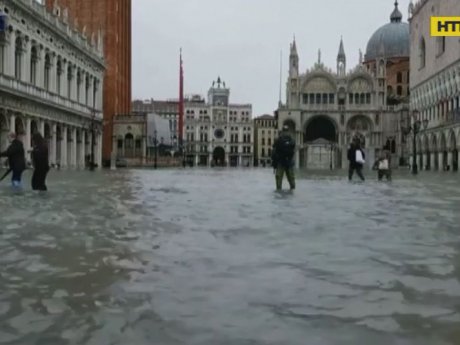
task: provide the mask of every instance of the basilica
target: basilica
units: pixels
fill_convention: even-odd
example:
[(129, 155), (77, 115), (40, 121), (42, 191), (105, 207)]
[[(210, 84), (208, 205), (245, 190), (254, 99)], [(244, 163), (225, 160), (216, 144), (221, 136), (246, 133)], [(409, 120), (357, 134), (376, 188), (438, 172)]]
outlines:
[(361, 54), (359, 64), (351, 69), (347, 69), (347, 59), (343, 40), (340, 41), (337, 58), (337, 65), (334, 70), (324, 65), (319, 51), (317, 62), (310, 68), (304, 71), (300, 71), (300, 61), (295, 38), (290, 47), (289, 66), (289, 75), (286, 87), (286, 104), (281, 103), (277, 112), (279, 130), (286, 124), (297, 141), (296, 166), (303, 169), (338, 169), (347, 167), (347, 150), (353, 138), (359, 140), (366, 154), (366, 164), (371, 167), (377, 157), (384, 150), (391, 153), (393, 164), (397, 164), (404, 153), (401, 148), (403, 139), (399, 132), (401, 117), (408, 102), (409, 66), (409, 25), (403, 22), (397, 1), (390, 17), (390, 22), (377, 30), (369, 40), (365, 55)]

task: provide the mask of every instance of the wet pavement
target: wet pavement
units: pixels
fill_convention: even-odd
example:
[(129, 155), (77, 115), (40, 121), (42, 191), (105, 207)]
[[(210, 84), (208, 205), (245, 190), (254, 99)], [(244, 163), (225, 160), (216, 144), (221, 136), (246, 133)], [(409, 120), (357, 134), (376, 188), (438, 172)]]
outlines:
[(311, 175), (300, 178), (296, 192), (273, 192), (274, 177), (271, 170), (216, 170), (126, 170), (98, 172), (53, 172), (49, 177), (49, 194), (35, 194), (27, 188), (23, 193), (14, 194), (4, 181), (0, 186), (0, 344), (36, 344), (135, 345), (314, 344), (460, 344), (460, 174), (446, 173), (396, 176), (392, 183), (377, 183), (374, 177), (364, 183), (349, 183), (340, 175)]

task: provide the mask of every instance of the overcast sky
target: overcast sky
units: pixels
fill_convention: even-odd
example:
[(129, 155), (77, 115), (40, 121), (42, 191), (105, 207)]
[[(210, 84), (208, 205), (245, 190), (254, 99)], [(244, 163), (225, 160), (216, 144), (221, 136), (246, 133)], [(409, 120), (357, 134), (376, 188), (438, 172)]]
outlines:
[[(376, 29), (389, 22), (390, 15), (394, 8), (394, 0), (159, 0), (132, 0), (133, 8), (132, 28), (133, 40), (133, 99), (166, 99), (178, 97), (179, 48), (182, 47), (185, 73), (185, 93), (206, 95), (211, 84), (219, 75), (231, 89), (231, 103), (253, 103), (253, 117), (272, 112), (277, 106), (279, 96), (280, 50), (283, 54), (283, 102), (285, 98), (285, 85), (288, 67), (289, 47), (295, 33), (300, 60), (301, 72), (311, 67), (318, 60), (318, 49), (321, 49), (324, 63), (335, 70), (337, 53), (342, 34), (347, 56), (347, 70), (358, 64), (359, 48), (365, 52), (367, 42)], [(406, 22), (409, 0), (399, 0), (399, 7)]]

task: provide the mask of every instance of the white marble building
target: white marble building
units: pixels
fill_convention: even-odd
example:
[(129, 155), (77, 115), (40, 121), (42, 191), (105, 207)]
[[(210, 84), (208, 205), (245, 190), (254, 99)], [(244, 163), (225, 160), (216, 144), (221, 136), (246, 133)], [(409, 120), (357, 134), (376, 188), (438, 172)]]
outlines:
[(241, 166), (246, 167), (253, 166), (254, 147), (252, 112), (252, 104), (230, 104), (230, 90), (219, 77), (209, 90), (207, 103), (203, 102), (191, 102), (185, 103), (185, 119), (184, 123), (186, 156), (189, 164), (204, 166), (230, 166), (234, 167)]
[(49, 142), (51, 164), (58, 164), (63, 168), (85, 167), (85, 157), (90, 154), (94, 129), (94, 142), (95, 162), (101, 167), (102, 99), (104, 65), (102, 39), (102, 33), (87, 36), (85, 28), (78, 29), (78, 23), (69, 23), (67, 10), (55, 6), (52, 13), (47, 12), (45, 6), (33, 0), (0, 0), (0, 46), (0, 150), (7, 149), (7, 132), (16, 132), (21, 136), (27, 151), (31, 146), (31, 135), (36, 131), (42, 133)]
[(410, 85), (411, 89), (411, 110), (419, 111), (419, 120), (427, 122), (427, 129), (422, 128), (417, 138), (417, 164), (420, 170), (445, 170), (458, 171), (460, 140), (460, 41), (458, 37), (430, 37), (430, 16), (448, 16), (460, 14), (460, 2), (456, 0), (422, 0), (411, 4), (409, 8), (410, 19), (411, 71)]

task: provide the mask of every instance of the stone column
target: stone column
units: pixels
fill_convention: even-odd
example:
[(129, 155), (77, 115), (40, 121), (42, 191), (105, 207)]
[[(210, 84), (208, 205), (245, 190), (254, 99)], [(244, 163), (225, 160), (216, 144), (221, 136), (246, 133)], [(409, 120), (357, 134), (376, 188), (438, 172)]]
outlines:
[(453, 152), (451, 151), (448, 152), (447, 164), (449, 165), (450, 171), (453, 171)]
[(84, 130), (82, 130), (81, 135), (81, 141), (82, 141), (80, 149), (80, 160), (79, 165), (81, 168), (85, 168), (85, 163), (86, 147), (86, 131)]
[[(146, 139), (145, 136), (142, 140), (142, 164), (146, 164), (147, 146)], [(117, 145), (116, 138), (114, 135), (114, 139), (112, 143), (112, 159), (113, 157), (116, 161), (117, 153)]]
[(436, 162), (435, 156), (436, 158), (436, 153), (432, 152), (434, 153), (431, 153), (431, 159), (430, 157), (431, 165), (431, 170), (435, 171), (436, 169), (435, 160)]
[(45, 132), (45, 121), (43, 120), (39, 120), (39, 121), (38, 129), (40, 133), (44, 138)]
[(439, 170), (442, 171), (443, 171), (444, 167), (443, 162), (444, 164), (443, 159), (443, 152), (439, 152), (438, 155), (438, 160)]
[(37, 59), (36, 78), (36, 83), (37, 87), (42, 88), (44, 88), (44, 63), (43, 50), (44, 49), (39, 46), (37, 46)]
[(57, 126), (54, 122), (51, 127), (51, 134), (50, 153), (50, 163), (54, 165), (56, 164), (56, 160), (57, 144)]
[(77, 166), (77, 130), (75, 126), (73, 129), (72, 127), (72, 132), (71, 151), (71, 166), (72, 168), (76, 168)]
[(426, 170), (427, 161), (427, 157), (426, 153), (423, 153), (422, 158), (423, 165), (420, 167), (418, 168), (421, 170)]
[(72, 68), (72, 72), (71, 89), (71, 100), (78, 101), (77, 96), (77, 89), (78, 85), (77, 80), (77, 73), (75, 67), (76, 67), (75, 64)]
[(31, 118), (27, 118), (26, 121), (26, 129), (25, 127), (26, 132), (24, 138), (24, 149), (26, 153), (27, 162), (31, 160), (31, 155), (29, 152), (31, 149)]
[(22, 61), (22, 67), (21, 80), (25, 82), (30, 83), (30, 74), (31, 54), (31, 44), (28, 38), (24, 38), (23, 44), (24, 50), (21, 57)]
[(5, 54), (5, 74), (14, 77), (15, 75), (15, 57), (16, 37), (16, 33), (13, 29), (13, 31), (9, 33), (9, 38), (5, 46), (6, 49)]
[(68, 65), (66, 61), (62, 60), (61, 63), (62, 68), (62, 72), (60, 78), (60, 82), (61, 86), (60, 95), (65, 98), (67, 97), (68, 83), (68, 75), (67, 71)]
[(52, 53), (49, 54), (50, 58), (50, 71), (49, 82), (50, 88), (49, 86), (49, 91), (53, 93), (56, 93), (56, 88), (57, 68), (57, 60), (54, 54)]
[(10, 117), (10, 133), (15, 133), (16, 131), (15, 125), (16, 119), (16, 115), (14, 114), (13, 113)]
[(61, 153), (60, 162), (61, 168), (66, 168), (67, 166), (67, 128), (64, 124), (61, 128), (62, 139), (61, 142)]
[(97, 136), (97, 147), (96, 145), (97, 150), (95, 154), (96, 156), (96, 164), (98, 165), (98, 169), (102, 167), (102, 133), (98, 133)]
[(94, 83), (93, 78), (94, 77), (90, 76), (89, 81), (88, 98), (87, 102), (87, 106), (91, 108), (93, 107), (93, 89)]

